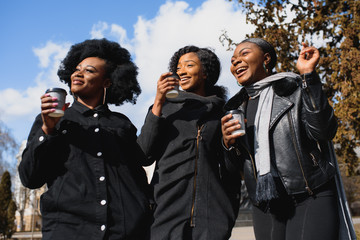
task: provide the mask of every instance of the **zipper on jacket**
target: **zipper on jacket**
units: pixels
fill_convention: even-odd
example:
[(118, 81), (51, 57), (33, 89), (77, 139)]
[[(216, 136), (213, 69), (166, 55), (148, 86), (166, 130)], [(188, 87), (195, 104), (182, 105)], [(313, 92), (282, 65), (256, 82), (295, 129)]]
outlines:
[(307, 83), (305, 79), (305, 75), (304, 78), (302, 80), (302, 87), (306, 92), (309, 97), (312, 104), (314, 110), (317, 110), (317, 108), (315, 104), (315, 101), (308, 87)]
[(294, 127), (291, 120), (290, 112), (287, 113), (289, 123), (290, 125), (291, 134), (293, 143), (297, 157), (298, 162), (306, 185), (305, 189), (308, 191), (309, 195), (313, 195), (313, 193), (309, 186), (301, 163), (299, 150), (297, 146), (295, 136), (295, 132)]
[(197, 166), (199, 155), (199, 144), (202, 138), (201, 133), (201, 131), (204, 125), (203, 125), (199, 127), (198, 128), (196, 140), (196, 154), (194, 170), (194, 175), (193, 190), (192, 203), (190, 221), (190, 227), (195, 227), (194, 215), (195, 205), (196, 192), (197, 176)]
[(314, 166), (318, 166), (319, 165), (316, 158), (315, 157), (313, 153), (310, 153), (311, 158), (313, 162)]
[[(316, 111), (319, 109), (316, 106), (315, 101), (312, 94), (311, 93), (308, 87), (307, 83), (305, 79), (305, 74), (304, 77), (302, 81), (302, 88), (305, 89), (306, 92), (308, 96), (309, 97), (312, 104), (313, 109)], [(314, 166), (318, 166), (318, 163), (315, 157), (311, 152), (310, 154), (312, 159), (314, 163)], [(317, 140), (318, 149), (321, 150), (319, 142)]]

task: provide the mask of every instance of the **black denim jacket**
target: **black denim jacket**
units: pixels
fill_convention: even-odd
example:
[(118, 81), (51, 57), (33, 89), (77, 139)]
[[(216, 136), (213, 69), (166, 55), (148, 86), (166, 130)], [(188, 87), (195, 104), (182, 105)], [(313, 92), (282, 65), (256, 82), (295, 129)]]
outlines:
[(71, 108), (67, 109), (64, 116), (57, 125), (55, 135), (45, 135), (41, 129), (42, 124), (41, 115), (37, 116), (30, 133), (22, 161), (19, 166), (19, 172), (22, 183), (28, 188), (39, 188), (46, 183), (49, 190), (41, 196), (41, 211), (43, 219), (43, 239), (146, 239), (149, 216), (148, 187), (145, 173), (140, 164), (144, 156), (136, 141), (136, 129), (127, 117), (119, 113), (111, 112), (107, 106), (103, 105), (91, 110), (75, 100)]

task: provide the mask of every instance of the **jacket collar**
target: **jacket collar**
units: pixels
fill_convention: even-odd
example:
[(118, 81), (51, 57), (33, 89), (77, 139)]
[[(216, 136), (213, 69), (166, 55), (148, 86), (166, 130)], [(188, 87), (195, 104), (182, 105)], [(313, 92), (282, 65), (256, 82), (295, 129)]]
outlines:
[(85, 116), (92, 115), (95, 113), (98, 113), (102, 115), (107, 115), (111, 112), (106, 104), (97, 106), (93, 109), (91, 109), (87, 107), (75, 99), (72, 105), (72, 108), (76, 111), (80, 113)]
[(204, 97), (193, 93), (183, 91), (179, 91), (179, 93), (178, 97), (174, 98), (167, 99), (168, 102), (179, 103), (185, 102), (186, 101), (190, 99), (196, 100), (205, 104), (207, 104), (211, 103), (215, 105), (218, 105), (223, 106), (225, 102), (225, 100), (215, 95), (208, 96)]

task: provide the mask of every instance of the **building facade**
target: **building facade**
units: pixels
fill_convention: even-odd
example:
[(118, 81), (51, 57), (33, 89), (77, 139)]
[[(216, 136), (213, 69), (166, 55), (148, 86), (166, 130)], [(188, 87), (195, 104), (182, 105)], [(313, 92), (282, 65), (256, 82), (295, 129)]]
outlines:
[[(23, 186), (20, 180), (18, 172), (17, 171), (14, 181), (14, 196), (16, 203), (17, 207), (16, 216), (16, 232), (13, 236), (13, 238), (20, 239), (39, 239), (39, 232), (41, 232), (41, 223), (40, 202), (40, 198), (41, 194), (47, 190), (45, 185), (38, 189), (29, 189)], [(17, 159), (17, 168), (22, 159), (22, 153), (26, 146), (26, 141), (23, 141), (16, 157)]]

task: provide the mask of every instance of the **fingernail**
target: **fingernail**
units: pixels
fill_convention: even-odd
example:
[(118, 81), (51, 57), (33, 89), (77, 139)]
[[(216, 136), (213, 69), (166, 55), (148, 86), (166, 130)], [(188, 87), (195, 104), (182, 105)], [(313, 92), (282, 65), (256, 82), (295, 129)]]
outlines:
[(54, 101), (58, 100), (58, 98), (56, 97), (52, 97), (53, 102)]
[(58, 103), (54, 103), (52, 104), (54, 107), (58, 106)]
[(45, 96), (48, 97), (51, 95), (47, 93), (46, 92)]

